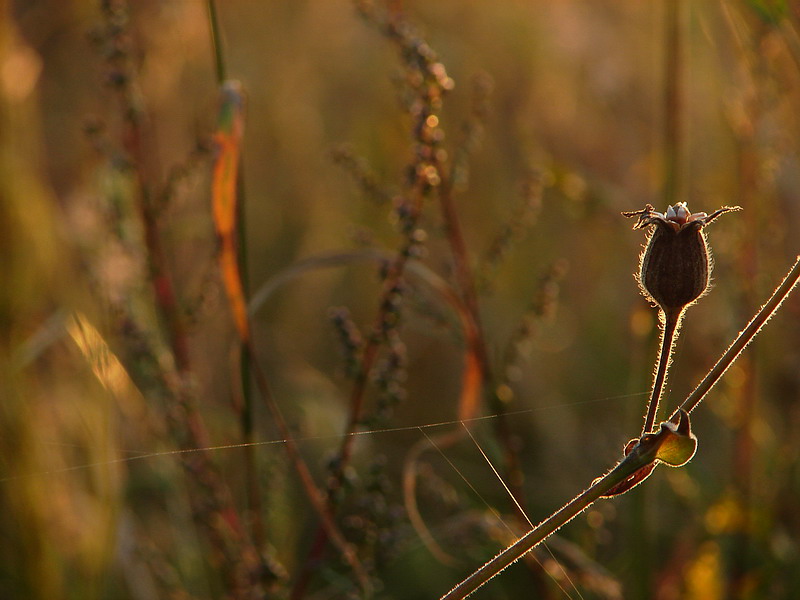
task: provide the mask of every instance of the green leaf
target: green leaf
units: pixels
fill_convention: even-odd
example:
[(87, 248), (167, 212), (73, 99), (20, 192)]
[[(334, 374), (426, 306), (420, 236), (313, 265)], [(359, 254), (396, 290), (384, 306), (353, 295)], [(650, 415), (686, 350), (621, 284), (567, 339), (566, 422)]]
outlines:
[(656, 460), (673, 467), (682, 466), (689, 462), (696, 452), (698, 442), (696, 437), (691, 431), (689, 414), (682, 410), (676, 416), (676, 420), (662, 423), (659, 435), (661, 439), (656, 454)]

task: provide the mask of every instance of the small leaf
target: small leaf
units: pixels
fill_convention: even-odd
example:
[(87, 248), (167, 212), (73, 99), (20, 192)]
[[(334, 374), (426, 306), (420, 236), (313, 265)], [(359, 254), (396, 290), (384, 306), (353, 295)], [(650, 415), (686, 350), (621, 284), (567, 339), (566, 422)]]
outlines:
[[(608, 490), (602, 497), (607, 498), (622, 494), (635, 487), (648, 478), (656, 466), (656, 462), (652, 462), (642, 467), (635, 472), (623, 481)], [(640, 443), (641, 439), (632, 439), (626, 445), (623, 451), (624, 456), (628, 456), (635, 447)]]
[(665, 441), (660, 448), (657, 454), (657, 459), (667, 465), (677, 467), (682, 466), (689, 462), (694, 455), (697, 447), (697, 440), (694, 436), (690, 437), (686, 437), (675, 435), (671, 435)]
[(632, 439), (626, 444), (623, 453), (627, 458), (632, 452), (647, 463), (623, 481), (609, 489), (602, 497), (612, 497), (626, 492), (643, 482), (652, 472), (659, 462), (670, 466), (679, 467), (689, 462), (694, 455), (697, 447), (697, 439), (691, 431), (691, 426), (688, 413), (681, 409), (671, 421), (661, 423), (659, 433), (648, 433), (638, 439)]
[(676, 421), (662, 422), (659, 436), (663, 438), (656, 454), (656, 459), (670, 466), (677, 467), (682, 466), (689, 462), (696, 452), (697, 444), (697, 439), (691, 431), (689, 416), (683, 409), (676, 416)]
[(608, 498), (622, 494), (637, 486), (650, 476), (656, 465), (655, 463), (651, 463), (638, 470), (624, 481), (611, 488), (604, 494), (600, 497)]

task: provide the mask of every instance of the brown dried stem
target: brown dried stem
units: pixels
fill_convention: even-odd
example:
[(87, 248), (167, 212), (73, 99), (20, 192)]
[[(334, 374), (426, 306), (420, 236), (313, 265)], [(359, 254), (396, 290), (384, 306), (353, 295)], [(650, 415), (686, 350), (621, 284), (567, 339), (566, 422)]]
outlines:
[(247, 359), (252, 366), (258, 388), (276, 425), (283, 440), (287, 453), (292, 461), (295, 470), (299, 476), (304, 489), (314, 509), (321, 521), (326, 537), (332, 541), (354, 573), (363, 592), (368, 596), (372, 590), (368, 575), (352, 547), (346, 540), (334, 522), (332, 513), (324, 495), (317, 486), (306, 463), (302, 457), (280, 409), (271, 393), (266, 377), (257, 358), (252, 341), (248, 340), (244, 342), (247, 353)]
[[(477, 293), (475, 278), (471, 268), (460, 222), (453, 198), (452, 169), (450, 175), (442, 178), (442, 183), (439, 188), (439, 202), (447, 236), (454, 262), (456, 279), (471, 322), (469, 329), (474, 331), (474, 336), (468, 340), (472, 351), (478, 359), (481, 380), (478, 386), (482, 387), (492, 380), (491, 366), (488, 358)], [(523, 503), (523, 491), (520, 485), (522, 478), (522, 471), (517, 451), (513, 442), (510, 429), (505, 414), (505, 406), (501, 401), (493, 400), (491, 410), (497, 417), (495, 422), (496, 432), (504, 450), (506, 466), (510, 474), (509, 481), (512, 487), (512, 492), (517, 501)], [(436, 161), (439, 172), (444, 172), (444, 167)], [(477, 411), (478, 405), (477, 401), (471, 409)], [(460, 417), (467, 419), (474, 415), (468, 414)], [(459, 438), (465, 430), (458, 428)]]
[[(386, 17), (379, 17), (371, 3), (356, 0), (356, 9), (366, 18), (379, 27), (383, 35), (398, 48), (409, 74), (414, 100), (409, 107), (415, 144), (415, 157), (409, 169), (411, 175), (407, 192), (399, 200), (397, 216), (404, 239), (400, 249), (386, 269), (378, 312), (363, 351), (360, 370), (356, 376), (350, 396), (350, 410), (347, 424), (328, 486), (328, 507), (332, 506), (335, 493), (341, 486), (346, 466), (351, 459), (355, 438), (352, 434), (358, 427), (363, 417), (363, 409), (369, 379), (389, 329), (394, 329), (405, 269), (409, 259), (422, 240), (417, 229), (425, 199), (442, 181), (435, 160), (439, 140), (435, 133), (442, 97), (452, 83), (430, 47), (417, 36), (401, 13), (390, 11)], [(326, 532), (320, 528), (291, 597), (297, 599), (303, 596), (311, 574), (311, 567), (323, 553), (327, 542)]]
[[(136, 184), (135, 203), (143, 228), (144, 250), (149, 270), (149, 282), (152, 286), (155, 308), (170, 351), (171, 361), (157, 359), (158, 350), (149, 344), (137, 345), (138, 363), (151, 365), (149, 382), (163, 398), (171, 434), (181, 449), (199, 449), (209, 446), (208, 434), (201, 416), (195, 408), (196, 393), (192, 385), (193, 371), (184, 319), (162, 242), (153, 179), (148, 170), (148, 158), (154, 154), (151, 148), (145, 149), (145, 116), (135, 85), (137, 73), (132, 65), (127, 16), (129, 8), (125, 1), (102, 3), (107, 26), (106, 43), (115, 50), (108, 59), (109, 81), (117, 95), (123, 117), (121, 141), (127, 160), (127, 166)], [(195, 489), (189, 494), (193, 519), (211, 547), (230, 598), (254, 598), (260, 594), (256, 575), (261, 565), (258, 557), (242, 528), (228, 490), (206, 451), (199, 450), (193, 456), (182, 461), (189, 482)], [(129, 336), (143, 328), (130, 316), (121, 313), (119, 327)]]

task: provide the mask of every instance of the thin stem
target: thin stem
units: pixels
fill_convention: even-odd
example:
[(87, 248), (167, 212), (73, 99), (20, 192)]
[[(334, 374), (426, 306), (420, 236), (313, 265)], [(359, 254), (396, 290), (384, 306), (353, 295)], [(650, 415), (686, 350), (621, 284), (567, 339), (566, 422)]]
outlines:
[(223, 52), (216, 6), (214, 0), (207, 0), (207, 6), (208, 18), (210, 29), (210, 35), (213, 48), (214, 59), (216, 79), (218, 84), (222, 84), (227, 77), (225, 62)]
[(492, 578), (519, 559), (552, 534), (603, 496), (615, 486), (621, 483), (653, 459), (634, 451), (617, 464), (614, 468), (584, 491), (499, 554), (485, 564), (443, 596), (440, 600), (463, 600)]
[[(253, 540), (262, 553), (266, 546), (266, 533), (262, 516), (263, 508), (255, 450), (253, 446), (247, 445), (244, 449), (245, 481)], [(240, 155), (236, 178), (236, 236), (237, 266), (245, 302), (250, 298), (246, 226), (246, 214), (243, 161)], [(240, 359), (239, 370), (242, 398), (240, 421), (240, 427), (243, 443), (248, 444), (254, 441), (255, 421), (255, 405), (250, 361), (243, 359), (248, 352), (243, 342), (239, 354)]]
[(680, 0), (669, 0), (664, 4), (667, 12), (665, 19), (666, 31), (664, 64), (665, 74), (664, 105), (664, 199), (667, 206), (671, 206), (680, 198), (683, 175), (681, 162), (683, 141), (683, 94), (681, 77), (683, 65), (681, 48), (682, 40), (682, 4)]
[(284, 442), (285, 449), (291, 460), (314, 510), (321, 521), (323, 530), (340, 552), (347, 563), (352, 569), (366, 597), (371, 594), (371, 586), (368, 575), (358, 558), (353, 548), (346, 540), (335, 524), (332, 513), (324, 495), (318, 488), (308, 467), (299, 450), (280, 409), (271, 393), (266, 377), (257, 358), (252, 341), (244, 342), (247, 353), (247, 357), (251, 364), (257, 385), (262, 396)]
[[(381, 304), (373, 326), (372, 332), (362, 353), (361, 366), (354, 382), (350, 397), (350, 411), (345, 433), (344, 433), (337, 457), (337, 464), (328, 480), (326, 510), (333, 511), (335, 504), (335, 493), (341, 486), (347, 465), (352, 457), (355, 439), (354, 433), (358, 428), (359, 423), (363, 416), (363, 407), (370, 375), (377, 361), (385, 337), (384, 328), (389, 309), (388, 299), (395, 293), (403, 278), (408, 261), (408, 252), (404, 249), (396, 257), (392, 263), (385, 279), (381, 296)], [(319, 527), (303, 570), (290, 596), (294, 600), (303, 597), (315, 562), (319, 560), (325, 550), (330, 533), (325, 527)], [(421, 195), (415, 204), (421, 204)]]
[[(439, 190), (439, 201), (443, 220), (446, 225), (446, 233), (453, 257), (456, 277), (464, 302), (468, 309), (474, 332), (473, 349), (480, 365), (482, 385), (492, 384), (493, 378), (491, 367), (487, 352), (474, 276), (469, 263), (468, 253), (454, 201), (453, 195), (452, 176), (452, 167), (448, 176), (442, 178), (442, 183)], [(496, 421), (496, 432), (504, 449), (506, 464), (515, 499), (520, 502), (523, 498), (523, 491), (519, 485), (522, 479), (522, 472), (518, 454), (514, 447), (508, 421), (505, 416), (506, 408), (503, 402), (497, 401), (494, 395), (490, 395), (492, 413), (499, 415)], [(438, 164), (439, 171), (444, 173), (444, 166)]]
[[(659, 446), (645, 443), (646, 438), (656, 439), (652, 436), (642, 438), (629, 454), (609, 472), (551, 516), (484, 565), (443, 596), (440, 600), (462, 600), (524, 555), (561, 527), (640, 469), (654, 461), (656, 457), (652, 450)], [(739, 335), (708, 374), (671, 417), (671, 422), (682, 409), (690, 413), (781, 305), (800, 279), (800, 255), (792, 268), (767, 302)]]
[(759, 332), (763, 326), (777, 310), (798, 282), (800, 278), (800, 256), (798, 256), (793, 266), (769, 299), (744, 329), (739, 334), (715, 365), (675, 412), (673, 418), (680, 408), (689, 413), (698, 405), (745, 348)]
[[(425, 200), (434, 185), (428, 174), (432, 166), (435, 172), (437, 167), (421, 157), (425, 154), (436, 155), (438, 142), (435, 136), (427, 134), (435, 127), (429, 124), (433, 118), (438, 122), (441, 96), (447, 88), (439, 79), (440, 75), (430, 70), (431, 56), (420, 52), (420, 48), (428, 48), (415, 37), (400, 13), (390, 13), (390, 18), (384, 22), (376, 20), (385, 36), (400, 48), (407, 68), (429, 82), (415, 91), (419, 104), (410, 112), (414, 121), (413, 132), (417, 143), (427, 151), (418, 151), (410, 170), (415, 175), (403, 202), (404, 206), (397, 213), (400, 218), (400, 227), (406, 238), (398, 254), (388, 267), (384, 279), (379, 309), (370, 335), (362, 352), (360, 369), (351, 391), (349, 418), (336, 459), (336, 466), (328, 480), (328, 505), (333, 509), (336, 491), (341, 487), (346, 467), (352, 457), (355, 438), (352, 433), (356, 431), (363, 416), (365, 399), (371, 373), (376, 363), (381, 349), (387, 338), (387, 331), (395, 327), (393, 314), (397, 309), (406, 266), (413, 249), (421, 243), (415, 236)], [(319, 528), (303, 571), (291, 595), (294, 600), (303, 597), (313, 564), (321, 557), (325, 549), (325, 531)], [(357, 9), (366, 17), (375, 20), (372, 6), (367, 3), (356, 2)]]
[[(239, 371), (242, 399), (239, 417), (241, 436), (243, 444), (245, 483), (251, 532), (256, 547), (263, 553), (266, 545), (266, 536), (262, 514), (262, 502), (258, 479), (258, 472), (254, 447), (249, 445), (254, 439), (254, 404), (252, 387), (250, 362), (244, 358), (249, 354), (246, 345), (242, 342), (239, 355)], [(245, 302), (249, 296), (249, 281), (247, 263), (246, 221), (243, 165), (240, 153), (236, 174), (236, 247), (237, 267)], [(228, 76), (215, 0), (207, 0), (209, 32), (213, 49), (216, 81), (219, 86), (223, 86)]]
[[(196, 394), (189, 382), (194, 379), (189, 340), (179, 299), (161, 236), (158, 208), (152, 198), (160, 196), (154, 192), (153, 177), (147, 168), (156, 153), (154, 147), (145, 147), (146, 118), (135, 92), (137, 71), (125, 60), (112, 66), (121, 70), (125, 84), (117, 88), (124, 121), (121, 139), (132, 176), (136, 184), (135, 203), (142, 226), (145, 259), (149, 267), (148, 278), (153, 289), (155, 310), (166, 337), (174, 365), (158, 358), (156, 349), (143, 345), (136, 363), (142, 365), (149, 363), (152, 367), (144, 378), (157, 380), (166, 406), (166, 416), (170, 431), (181, 449), (198, 449), (209, 447), (208, 434), (201, 414), (196, 407)], [(183, 462), (184, 471), (193, 488), (190, 494), (190, 509), (196, 525), (208, 542), (218, 560), (217, 567), (231, 598), (252, 598), (260, 593), (259, 586), (253, 584), (254, 576), (260, 569), (254, 550), (240, 525), (236, 508), (232, 503), (229, 490), (206, 452), (200, 452), (194, 458)], [(136, 319), (130, 318), (124, 327), (127, 336), (140, 329)], [(114, 25), (112, 36), (128, 35), (126, 21), (123, 26)], [(114, 12), (123, 8), (109, 6), (105, 8), (110, 22), (121, 15)]]
[[(464, 302), (468, 309), (474, 325), (478, 342), (475, 349), (481, 364), (484, 376), (488, 378), (489, 368), (489, 362), (486, 350), (474, 278), (469, 262), (467, 249), (453, 198), (453, 190), (450, 177), (443, 177), (439, 190), (439, 201), (443, 220), (446, 225), (446, 233), (453, 257), (456, 277)], [(444, 171), (444, 165), (437, 164), (440, 172)]]
[[(448, 176), (443, 178), (439, 191), (439, 201), (443, 220), (446, 225), (446, 233), (454, 261), (455, 273), (464, 302), (468, 309), (474, 332), (474, 336), (470, 338), (472, 348), (480, 366), (481, 383), (483, 387), (493, 384), (493, 375), (487, 352), (474, 276), (469, 261), (467, 250), (453, 197), (452, 174), (452, 167)], [(523, 491), (521, 484), (523, 476), (518, 453), (515, 448), (506, 414), (506, 406), (491, 393), (489, 399), (492, 412), (498, 415), (496, 422), (496, 433), (504, 449), (507, 471), (515, 500), (519, 502), (523, 501)], [(440, 172), (444, 172), (444, 165), (438, 165)], [(475, 402), (476, 411), (478, 406)]]
[(648, 410), (643, 428), (642, 435), (653, 430), (668, 369), (671, 362), (672, 351), (677, 334), (678, 326), (683, 310), (679, 309), (675, 311), (663, 312), (663, 322), (661, 340), (661, 345), (651, 396), (648, 405)]

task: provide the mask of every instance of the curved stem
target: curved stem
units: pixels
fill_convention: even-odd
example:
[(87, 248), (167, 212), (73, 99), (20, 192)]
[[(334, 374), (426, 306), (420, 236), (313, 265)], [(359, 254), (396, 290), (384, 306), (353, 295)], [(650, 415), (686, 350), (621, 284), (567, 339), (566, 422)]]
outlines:
[(672, 351), (683, 309), (663, 311), (663, 322), (661, 340), (661, 346), (657, 364), (653, 386), (643, 429), (642, 435), (651, 432), (654, 426), (659, 404), (671, 359)]

